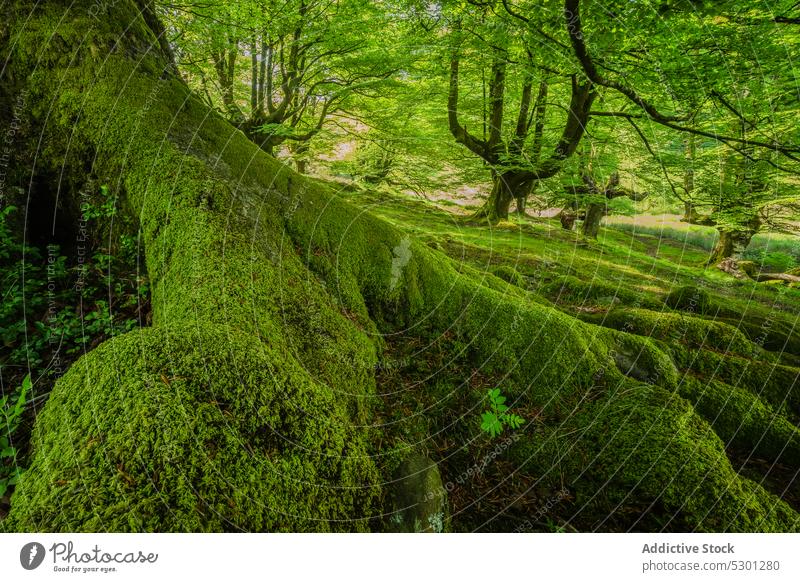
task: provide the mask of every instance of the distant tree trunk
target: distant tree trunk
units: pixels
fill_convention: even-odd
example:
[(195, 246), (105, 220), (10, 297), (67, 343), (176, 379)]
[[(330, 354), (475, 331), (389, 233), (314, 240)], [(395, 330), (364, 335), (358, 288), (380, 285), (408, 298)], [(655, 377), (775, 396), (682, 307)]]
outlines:
[(310, 149), (307, 142), (295, 142), (290, 148), (294, 159), (297, 172), (303, 174), (307, 173), (308, 165), (308, 161), (307, 155)]
[(563, 229), (570, 231), (572, 230), (577, 219), (577, 213), (569, 208), (564, 208), (559, 215), (560, 222)]
[(684, 222), (691, 223), (697, 219), (696, 211), (692, 202), (687, 200), (684, 203), (684, 214), (681, 220)]
[(528, 197), (530, 196), (533, 186), (537, 182), (532, 182), (528, 181), (520, 186), (514, 194), (516, 203), (516, 211), (518, 215), (522, 216), (526, 214), (526, 209)]
[(734, 231), (722, 229), (718, 229), (719, 237), (713, 249), (710, 257), (708, 261), (708, 265), (716, 265), (725, 259), (739, 257), (746, 249), (752, 238), (756, 233), (756, 230), (740, 230)]
[(606, 204), (598, 203), (591, 203), (587, 206), (586, 215), (583, 223), (582, 230), (583, 235), (592, 238), (597, 238), (602, 218), (606, 215)]
[(531, 187), (531, 181), (524, 173), (513, 172), (495, 173), (493, 177), (493, 186), (489, 197), (483, 207), (475, 214), (474, 218), (484, 218), (492, 222), (507, 219), (512, 201), (521, 197), (526, 197)]

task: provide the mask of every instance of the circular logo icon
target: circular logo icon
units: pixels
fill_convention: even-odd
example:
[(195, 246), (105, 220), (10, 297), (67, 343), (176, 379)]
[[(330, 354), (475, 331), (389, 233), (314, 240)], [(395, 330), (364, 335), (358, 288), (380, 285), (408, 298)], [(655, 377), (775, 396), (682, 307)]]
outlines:
[(40, 566), (45, 557), (45, 549), (43, 545), (37, 542), (30, 542), (23, 546), (20, 552), (20, 562), (23, 568), (27, 570), (33, 570)]

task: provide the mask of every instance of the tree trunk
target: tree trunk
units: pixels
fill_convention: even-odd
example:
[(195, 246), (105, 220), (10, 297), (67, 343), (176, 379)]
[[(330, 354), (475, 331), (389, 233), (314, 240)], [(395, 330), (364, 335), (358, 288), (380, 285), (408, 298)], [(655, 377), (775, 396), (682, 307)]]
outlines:
[(564, 208), (559, 215), (559, 217), (562, 229), (570, 231), (574, 228), (574, 225), (577, 219), (577, 213), (573, 210), (569, 208)]
[(516, 212), (521, 216), (526, 215), (526, 208), (527, 196), (517, 196), (516, 199)]
[(516, 199), (527, 197), (531, 187), (531, 181), (523, 174), (515, 172), (507, 172), (505, 173), (495, 173), (493, 177), (493, 185), (490, 195), (482, 207), (471, 217), (477, 219), (484, 219), (493, 224), (499, 221), (508, 219), (511, 203)]
[(520, 185), (517, 189), (514, 194), (516, 202), (516, 212), (520, 215), (525, 215), (526, 213), (527, 201), (533, 189), (533, 186), (539, 182), (527, 181)]
[(694, 223), (697, 219), (697, 213), (694, 207), (694, 204), (690, 201), (684, 201), (684, 214), (681, 221), (689, 223)]
[(583, 222), (582, 231), (583, 235), (592, 238), (597, 238), (602, 218), (606, 215), (606, 204), (598, 203), (591, 203), (587, 206), (585, 218)]
[(744, 230), (733, 231), (725, 229), (718, 229), (719, 237), (712, 251), (708, 261), (708, 265), (716, 265), (725, 259), (730, 258), (738, 258), (746, 249), (755, 233), (754, 231)]
[[(632, 382), (613, 356), (634, 343), (585, 324), (508, 286), (409, 238), (408, 234), (337, 197), (335, 188), (299, 175), (269, 156), (198, 99), (179, 78), (169, 73), (170, 63), (134, 0), (118, 0), (101, 6), (94, 0), (18, 1), (0, 31), (5, 60), (0, 76), (0, 98), (24, 92), (31, 119), (27, 134), (32, 144), (47, 143), (29, 172), (74, 202), (81, 200), (81, 184), (108, 184), (137, 226), (152, 292), (153, 326), (118, 335), (82, 356), (57, 383), (34, 425), (31, 462), (13, 496), (3, 531), (346, 531), (380, 527), (397, 455), (409, 448), (405, 426), (395, 432), (384, 420), (393, 402), (383, 400), (375, 378), (384, 346), (404, 339), (418, 346), (446, 337), (456, 348), (443, 355), (464, 368), (464, 407), (429, 408), (423, 423), (438, 431), (456, 417), (475, 418), (474, 404), (485, 398), (485, 383), (471, 387), (472, 361), (490, 378), (501, 378), (520, 410), (542, 410), (558, 430), (580, 435), (558, 459), (563, 482), (585, 500), (601, 487), (630, 496), (632, 504), (647, 505), (655, 490), (666, 515), (696, 530), (712, 526), (739, 531), (764, 522), (777, 531), (796, 527), (798, 514), (754, 483), (740, 481), (709, 427), (656, 371), (652, 385)], [(552, 471), (552, 457), (545, 453), (513, 467), (528, 482)], [(597, 369), (615, 390), (597, 390), (585, 399), (586, 386), (597, 384)], [(539, 431), (519, 430), (520, 445), (534, 449)], [(611, 433), (627, 435), (609, 454), (601, 446)], [(635, 527), (640, 516), (615, 518), (615, 527)], [(654, 474), (651, 462), (630, 463), (631, 451), (644, 460), (658, 458), (660, 471)], [(608, 503), (581, 505), (592, 517)], [(650, 345), (652, 359), (669, 357)], [(462, 450), (458, 448), (439, 453), (444, 460)], [(425, 398), (428, 390), (420, 386), (412, 397)], [(632, 404), (635, 415), (617, 413)], [(48, 181), (47, 168), (60, 168)]]

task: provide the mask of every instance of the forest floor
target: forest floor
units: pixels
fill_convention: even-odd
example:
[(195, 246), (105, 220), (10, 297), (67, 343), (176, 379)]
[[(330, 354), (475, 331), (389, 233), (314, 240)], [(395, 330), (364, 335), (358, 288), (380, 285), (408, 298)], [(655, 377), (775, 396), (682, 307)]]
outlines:
[[(448, 211), (438, 203), (399, 193), (349, 190), (340, 194), (353, 203), (376, 214), (467, 267), (477, 268), (488, 278), (499, 276), (528, 290), (533, 301), (547, 303), (581, 320), (612, 327), (606, 320), (614, 310), (644, 309), (661, 314), (673, 313), (665, 304), (669, 294), (683, 287), (703, 288), (721, 308), (703, 315), (706, 319), (725, 322), (738, 328), (751, 342), (757, 342), (761, 328), (780, 329), (794, 339), (800, 313), (800, 288), (737, 279), (705, 264), (708, 256), (707, 241), (680, 240), (681, 236), (662, 236), (603, 226), (597, 240), (589, 240), (576, 232), (564, 231), (556, 218), (514, 216), (494, 227), (468, 225), (460, 213)], [(459, 526), (465, 530), (559, 531), (600, 527), (614, 531), (614, 518), (606, 515), (586, 516), (578, 523), (570, 518), (569, 491), (552, 488), (538, 491), (522, 478), (507, 479), (512, 464), (505, 465), (502, 457), (449, 495), (454, 514), (463, 517)], [(794, 464), (765, 459), (749, 450), (743, 450), (731, 441), (725, 444), (731, 465), (742, 477), (756, 481), (800, 511), (800, 478)], [(430, 445), (449, 460), (442, 465), (444, 481), (459, 479), (479, 457), (490, 454), (492, 443), (468, 434), (455, 436), (444, 431)], [(435, 348), (415, 346), (389, 346), (397, 359), (410, 356), (416, 363), (419, 384), (431, 385), (446, 385), (464, 377), (464, 370), (452, 369)], [(779, 354), (784, 364), (798, 366), (797, 344), (768, 347)], [(468, 380), (473, 387), (493, 387), (492, 380), (475, 371)], [(413, 414), (417, 401), (395, 403), (399, 417)], [(461, 439), (473, 449), (460, 460), (452, 445)], [(659, 529), (663, 524), (643, 519), (639, 526), (646, 530)], [(642, 507), (620, 507), (618, 514), (643, 512)], [(537, 418), (536, 410), (517, 410), (527, 420)], [(448, 405), (458, 409), (457, 396), (447, 393)], [(383, 374), (383, 382), (393, 383), (391, 370)], [(686, 371), (687, 383), (701, 377)], [(532, 523), (517, 516), (536, 514)], [(413, 381), (413, 374), (405, 369), (405, 382)], [(547, 515), (539, 515), (537, 508), (548, 507)], [(702, 345), (702, 349), (716, 351), (718, 346)], [(714, 380), (713, 372), (702, 381)]]
[[(735, 279), (715, 268), (706, 266), (710, 235), (705, 231), (703, 237), (683, 236), (675, 231), (683, 224), (676, 221), (663, 222), (665, 232), (660, 237), (656, 217), (614, 217), (609, 221), (615, 228), (602, 227), (597, 240), (588, 239), (575, 232), (564, 231), (554, 217), (528, 215), (522, 218), (514, 214), (494, 227), (467, 225), (459, 214), (440, 207), (438, 203), (399, 193), (345, 190), (340, 194), (352, 203), (366, 208), (403, 230), (446, 252), (449, 256), (490, 273), (500, 265), (513, 267), (527, 280), (527, 289), (557, 302), (562, 308), (576, 312), (594, 306), (593, 293), (588, 293), (585, 302), (567, 304), (549, 292), (549, 284), (563, 276), (573, 276), (591, 285), (612, 286), (620, 292), (603, 299), (624, 301), (620, 296), (634, 294), (646, 302), (662, 303), (667, 294), (679, 286), (702, 284), (744, 310), (753, 303), (772, 309), (776, 306), (786, 307), (786, 315), (797, 317), (800, 306), (800, 289)], [(637, 223), (636, 230), (616, 228), (620, 224)], [(779, 235), (771, 235), (772, 239), (790, 239)], [(696, 232), (687, 227), (686, 233)]]

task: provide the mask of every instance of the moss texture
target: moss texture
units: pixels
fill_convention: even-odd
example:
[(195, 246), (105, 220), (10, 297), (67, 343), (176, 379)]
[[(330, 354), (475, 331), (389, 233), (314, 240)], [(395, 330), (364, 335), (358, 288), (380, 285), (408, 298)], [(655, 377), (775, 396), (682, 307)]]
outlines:
[(672, 309), (703, 315), (710, 313), (714, 306), (711, 297), (708, 292), (704, 289), (693, 286), (684, 286), (676, 289), (669, 293), (665, 300), (665, 304)]
[[(650, 339), (590, 325), (530, 298), (522, 289), (452, 260), (382, 220), (356, 209), (323, 183), (300, 176), (268, 156), (199, 101), (173, 76), (133, 2), (124, 0), (109, 5), (104, 20), (90, 18), (92, 2), (20, 4), (20, 18), (10, 24), (18, 48), (8, 66), (10, 78), (29, 87), (33, 118), (43, 126), (43, 163), (72, 163), (65, 170), (79, 176), (90, 159), (92, 180), (108, 184), (138, 221), (152, 287), (153, 328), (118, 337), (87, 354), (61, 379), (36, 424), (33, 462), (14, 495), (11, 517), (2, 527), (21, 531), (80, 531), (363, 530), (390, 496), (379, 485), (390, 481), (371, 462), (386, 446), (370, 426), (382, 401), (376, 394), (375, 369), (386, 343), (399, 337), (431, 340), (444, 336), (459, 346), (454, 358), (501, 381), (514, 406), (540, 409), (552, 422), (550, 432), (568, 446), (558, 446), (558, 464), (589, 507), (601, 492), (606, 504), (630, 497), (659, 502), (686, 527), (708, 530), (793, 530), (798, 515), (781, 501), (733, 472), (718, 437), (687, 401), (675, 395), (679, 369), (696, 369), (685, 351), (670, 349)], [(549, 295), (635, 304), (636, 293), (611, 284), (586, 283), (572, 276), (552, 283)], [(518, 470), (540, 475), (553, 471), (554, 457), (537, 453), (541, 444), (536, 432), (524, 433)], [(749, 380), (751, 386), (768, 386), (761, 399), (779, 408), (779, 383), (759, 374)], [(717, 335), (739, 341), (727, 328), (718, 328)]]
[(525, 279), (515, 268), (505, 265), (500, 265), (492, 270), (492, 274), (501, 279), (520, 288), (526, 288), (526, 283)]
[(335, 392), (315, 383), (300, 370), (290, 370), (276, 351), (254, 338), (211, 326), (198, 326), (185, 330), (142, 329), (107, 342), (82, 359), (62, 378), (37, 423), (33, 442), (38, 454), (21, 491), (15, 497), (8, 529), (27, 531), (312, 531), (363, 530), (379, 492), (376, 471), (363, 436), (352, 428), (346, 413), (338, 409)]

